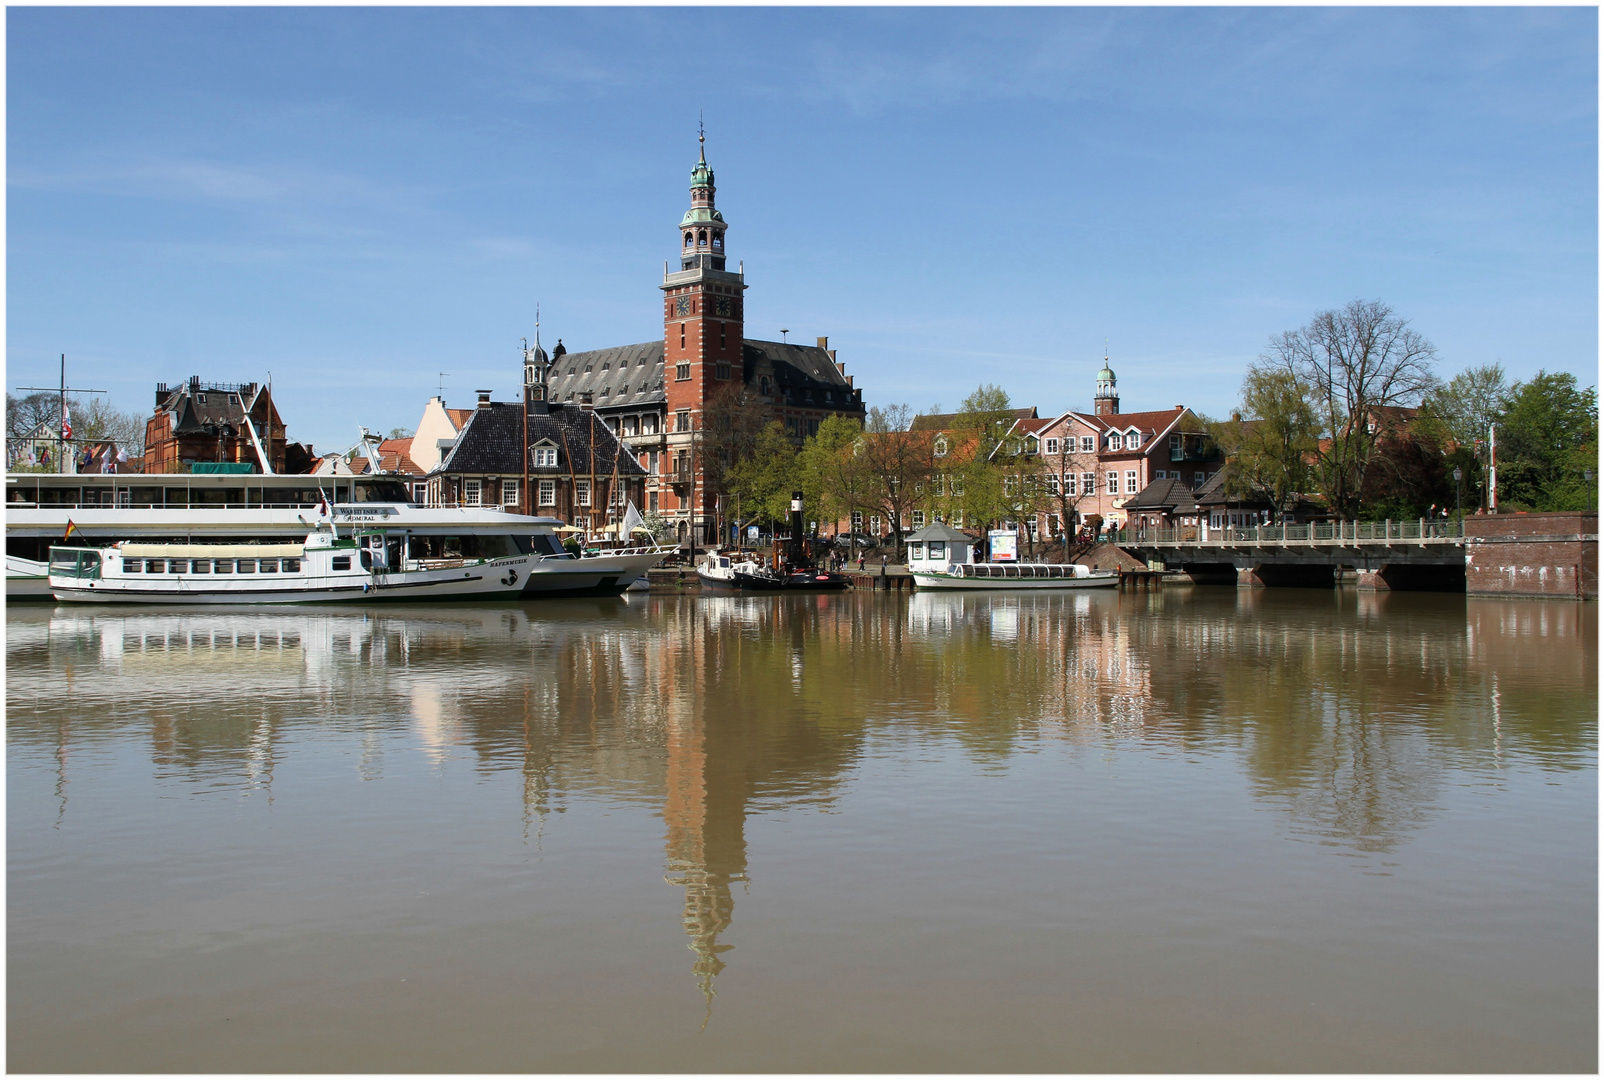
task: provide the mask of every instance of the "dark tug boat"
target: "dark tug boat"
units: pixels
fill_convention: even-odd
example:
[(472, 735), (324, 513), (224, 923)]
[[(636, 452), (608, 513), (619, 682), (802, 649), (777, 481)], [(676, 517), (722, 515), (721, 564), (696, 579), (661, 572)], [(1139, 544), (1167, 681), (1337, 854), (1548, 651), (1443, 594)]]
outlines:
[(822, 592), (843, 590), (850, 584), (845, 576), (824, 570), (805, 568), (782, 573), (763, 566), (749, 556), (737, 561), (729, 555), (716, 554), (707, 556), (696, 568), (704, 588), (745, 592)]

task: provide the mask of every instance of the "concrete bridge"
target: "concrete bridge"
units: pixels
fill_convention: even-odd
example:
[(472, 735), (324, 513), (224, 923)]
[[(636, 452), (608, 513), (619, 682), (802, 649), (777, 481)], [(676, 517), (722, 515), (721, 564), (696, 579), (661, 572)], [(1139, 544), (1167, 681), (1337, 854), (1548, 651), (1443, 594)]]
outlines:
[(1597, 514), (1589, 512), (1472, 516), (1460, 521), (1426, 519), (1218, 528), (1123, 530), (1114, 542), (1138, 557), (1184, 571), (1198, 581), (1234, 581), (1241, 586), (1333, 586), (1338, 571), (1353, 569), (1361, 589), (1433, 589), (1500, 595), (1524, 595), (1590, 599), (1598, 597)]
[(1334, 586), (1338, 571), (1349, 568), (1357, 572), (1359, 589), (1403, 588), (1464, 590), (1466, 579), (1466, 540), (1461, 522), (1429, 519), (1372, 522), (1350, 521), (1296, 525), (1279, 524), (1248, 527), (1126, 530), (1120, 534), (1119, 545), (1144, 559), (1162, 562), (1172, 569), (1181, 569), (1200, 582), (1232, 580), (1244, 587), (1275, 585)]

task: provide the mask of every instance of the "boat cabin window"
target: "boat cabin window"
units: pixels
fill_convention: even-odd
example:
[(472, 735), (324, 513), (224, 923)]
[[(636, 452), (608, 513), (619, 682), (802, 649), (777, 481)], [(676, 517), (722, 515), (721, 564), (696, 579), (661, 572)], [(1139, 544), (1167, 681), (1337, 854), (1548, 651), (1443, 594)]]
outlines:
[(297, 558), (287, 558), (282, 560), (283, 573), (299, 573), (301, 570), (301, 560)]
[(275, 559), (259, 559), (258, 564), (259, 572), (264, 573), (277, 573), (279, 566), (279, 560)]
[(908, 544), (908, 551), (910, 560), (917, 560), (922, 561), (924, 558), (924, 543), (915, 541)]
[(219, 559), (214, 561), (214, 572), (218, 574), (232, 574), (234, 565), (234, 560), (228, 559)]
[(336, 571), (345, 571), (351, 569), (351, 557), (347, 555), (333, 557), (332, 562), (332, 569)]
[(188, 560), (168, 560), (168, 572), (176, 574), (187, 573), (189, 568)]
[(197, 559), (192, 561), (192, 573), (197, 574), (209, 574), (211, 570), (211, 560), (205, 559)]
[(731, 564), (730, 559), (726, 557), (720, 557), (718, 560), (718, 565), (722, 568), (729, 568)]
[(533, 535), (517, 536), (512, 538), (519, 554), (554, 555), (563, 555), (565, 551), (556, 536), (551, 534), (538, 533)]
[(932, 560), (944, 561), (946, 557), (946, 542), (939, 540), (932, 540), (927, 542), (928, 554), (928, 558)]
[(131, 574), (142, 573), (144, 568), (144, 560), (140, 559), (131, 559), (125, 558), (123, 561), (123, 572)]
[(358, 503), (377, 502), (410, 503), (411, 499), (404, 484), (397, 480), (373, 480), (354, 484), (353, 500)]
[(252, 559), (240, 559), (236, 561), (236, 572), (240, 574), (251, 574), (255, 572), (256, 566), (256, 560)]

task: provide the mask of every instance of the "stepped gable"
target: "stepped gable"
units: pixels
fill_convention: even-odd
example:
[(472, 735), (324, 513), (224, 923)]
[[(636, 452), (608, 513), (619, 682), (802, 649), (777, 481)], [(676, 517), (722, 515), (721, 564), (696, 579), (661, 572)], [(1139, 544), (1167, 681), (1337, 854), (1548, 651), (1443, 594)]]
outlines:
[(661, 404), (665, 399), (663, 384), (664, 344), (662, 340), (575, 353), (559, 353), (553, 361), (547, 377), (550, 401), (556, 404), (578, 403), (584, 393), (591, 393), (593, 403), (599, 407), (637, 406)]
[[(531, 467), (531, 473), (612, 476), (616, 467), (619, 476), (644, 476), (646, 471), (595, 412), (571, 405), (552, 403), (544, 413), (528, 409), (528, 438), (531, 446), (547, 439), (559, 449), (557, 469)], [(445, 473), (502, 473), (513, 476), (523, 473), (524, 406), (520, 403), (491, 403), (472, 410), (470, 417), (437, 471)]]

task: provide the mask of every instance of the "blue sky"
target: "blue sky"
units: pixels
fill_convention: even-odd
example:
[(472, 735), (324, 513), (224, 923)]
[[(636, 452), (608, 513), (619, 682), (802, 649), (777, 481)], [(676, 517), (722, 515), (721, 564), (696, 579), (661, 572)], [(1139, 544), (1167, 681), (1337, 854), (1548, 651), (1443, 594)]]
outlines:
[(330, 451), (355, 442), (357, 424), (412, 427), (444, 371), (447, 403), (469, 405), (476, 387), (516, 393), (520, 337), (533, 334), (538, 300), (544, 342), (581, 350), (660, 337), (659, 283), (687, 198), (700, 108), (733, 258), (746, 263), (748, 337), (829, 338), (870, 404), (953, 405), (982, 381), (1045, 413), (1088, 407), (1106, 338), (1126, 411), (1183, 403), (1220, 415), (1235, 402), (1244, 368), (1274, 335), (1353, 298), (1384, 299), (1441, 349), (1443, 375), (1498, 360), (1518, 379), (1546, 367), (1597, 382), (1597, 12), (1590, 8), (470, 9), (8, 8), (8, 386), (53, 382), (62, 351), (74, 383), (108, 388), (119, 408), (148, 411), (156, 381), (272, 379), (292, 436)]

